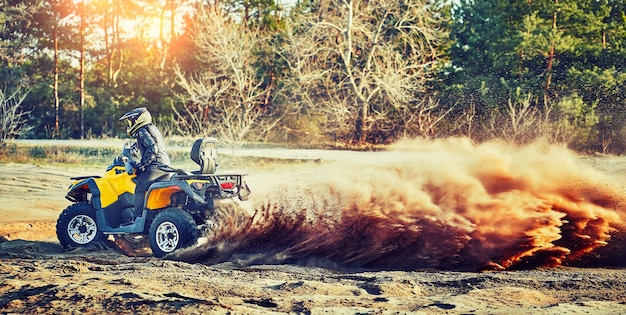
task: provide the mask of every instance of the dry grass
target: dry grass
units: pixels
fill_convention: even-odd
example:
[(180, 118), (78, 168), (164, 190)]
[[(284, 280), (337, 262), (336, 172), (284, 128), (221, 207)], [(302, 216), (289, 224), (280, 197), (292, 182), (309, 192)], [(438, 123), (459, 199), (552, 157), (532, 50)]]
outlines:
[(82, 148), (62, 146), (63, 147), (43, 146), (25, 146), (13, 144), (10, 144), (0, 147), (0, 163), (14, 162), (19, 163), (54, 164), (69, 164), (76, 165), (100, 163), (107, 163), (114, 154), (111, 150), (103, 149)]
[[(89, 145), (80, 144), (50, 145), (46, 143), (11, 143), (0, 146), (0, 163), (30, 163), (44, 165), (92, 166), (107, 165), (120, 153), (121, 149), (112, 145), (107, 145), (105, 141), (91, 140)], [(221, 170), (236, 168), (270, 168), (281, 165), (303, 163), (303, 159), (275, 158), (267, 157), (235, 156), (220, 153), (218, 162)], [(188, 148), (192, 146), (186, 142), (171, 142), (172, 150), (167, 150), (174, 167), (186, 169), (196, 169), (196, 165), (189, 157)], [(225, 152), (230, 152), (226, 148)]]

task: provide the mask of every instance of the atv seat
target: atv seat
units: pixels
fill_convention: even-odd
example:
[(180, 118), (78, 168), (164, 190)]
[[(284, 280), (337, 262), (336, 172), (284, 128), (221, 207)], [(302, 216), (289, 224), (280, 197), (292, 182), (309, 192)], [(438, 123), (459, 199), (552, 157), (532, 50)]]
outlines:
[(194, 143), (190, 153), (190, 158), (200, 166), (200, 170), (191, 172), (194, 174), (212, 174), (216, 172), (217, 166), (217, 139), (210, 137), (206, 138), (197, 139)]

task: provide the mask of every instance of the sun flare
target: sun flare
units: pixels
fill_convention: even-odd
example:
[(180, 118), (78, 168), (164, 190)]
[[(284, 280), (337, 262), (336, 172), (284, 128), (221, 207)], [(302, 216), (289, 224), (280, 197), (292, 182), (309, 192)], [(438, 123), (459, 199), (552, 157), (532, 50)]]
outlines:
[(116, 36), (121, 39), (138, 39), (145, 42), (159, 43), (170, 41), (173, 35), (176, 36), (180, 35), (184, 30), (185, 22), (184, 24), (185, 16), (193, 15), (194, 9), (188, 4), (172, 4), (172, 0), (160, 0), (138, 4), (129, 5), (129, 2), (117, 0), (73, 0), (77, 6), (83, 5), (89, 10), (96, 12), (98, 17), (93, 23), (93, 27), (98, 27), (102, 29), (102, 33), (106, 33), (110, 36)]

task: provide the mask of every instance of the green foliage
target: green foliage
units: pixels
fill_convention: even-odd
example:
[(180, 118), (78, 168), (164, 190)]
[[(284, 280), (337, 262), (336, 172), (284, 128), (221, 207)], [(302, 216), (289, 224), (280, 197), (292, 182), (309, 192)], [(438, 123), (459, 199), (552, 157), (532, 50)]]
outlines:
[[(473, 0), (460, 2), (453, 12), (454, 21), (451, 34), (453, 43), (449, 50), (451, 61), (445, 80), (443, 101), (455, 109), (453, 116), (459, 119), (475, 111), (477, 124), (483, 123), (492, 117), (491, 113), (507, 107), (509, 95), (514, 95), (513, 91), (519, 90), (544, 97), (534, 99), (532, 105), (543, 111), (543, 116), (553, 121), (554, 126), (561, 126), (551, 130), (553, 139), (559, 138), (575, 147), (606, 151), (607, 142), (616, 147), (615, 152), (623, 152), (626, 148), (617, 137), (622, 130), (624, 94), (617, 86), (623, 83), (626, 56), (624, 48), (626, 37), (624, 18), (626, 9), (624, 1), (556, 1), (552, 0), (532, 1), (501, 1)], [(560, 110), (561, 116), (549, 111), (554, 105)], [(564, 129), (577, 135), (572, 137), (563, 137)]]
[(589, 140), (594, 138), (597, 131), (596, 126), (599, 121), (599, 117), (595, 114), (597, 104), (587, 104), (579, 95), (575, 94), (570, 96), (564, 97), (560, 100), (557, 106), (557, 116), (560, 118), (555, 122), (557, 130), (562, 131), (562, 139), (574, 147), (580, 149), (588, 149), (587, 145)]
[[(14, 89), (18, 86), (26, 86), (30, 92), (24, 102), (24, 108), (31, 111), (31, 124), (37, 127), (25, 136), (36, 138), (51, 138), (54, 134), (56, 114), (54, 108), (54, 81), (53, 38), (58, 35), (59, 61), (59, 112), (60, 138), (81, 138), (81, 127), (83, 123), (88, 137), (123, 136), (125, 129), (116, 119), (126, 111), (139, 106), (147, 106), (158, 120), (172, 120), (171, 101), (175, 87), (173, 83), (173, 59), (179, 56), (188, 56), (185, 46), (188, 42), (172, 40), (172, 45), (182, 50), (169, 55), (169, 62), (162, 63), (164, 52), (157, 39), (145, 39), (139, 32), (135, 38), (112, 33), (111, 21), (115, 18), (126, 20), (139, 17), (141, 5), (129, 1), (122, 7), (117, 7), (122, 2), (114, 1), (111, 5), (116, 6), (114, 10), (97, 2), (86, 2), (85, 19), (89, 26), (84, 30), (89, 34), (86, 38), (87, 72), (85, 83), (85, 97), (84, 114), (80, 114), (78, 57), (80, 48), (79, 8), (73, 1), (59, 0), (15, 0), (8, 6), (1, 6), (0, 13), (5, 26), (1, 29), (3, 53), (0, 57), (0, 74), (11, 80), (1, 80), (4, 89)], [(101, 37), (106, 29), (108, 37)], [(117, 35), (116, 42), (112, 42), (113, 35)], [(129, 28), (118, 28), (121, 32)], [(117, 81), (112, 80), (112, 73)]]
[[(255, 42), (242, 67), (246, 69), (247, 82), (239, 81), (239, 87), (247, 86), (249, 107), (240, 113), (259, 112), (250, 125), (226, 124), (225, 112), (214, 111), (200, 117), (201, 133), (213, 135), (241, 129), (247, 141), (388, 142), (403, 136), (432, 136), (467, 135), (479, 141), (495, 136), (516, 141), (543, 135), (554, 141), (565, 142), (578, 149), (617, 153), (626, 153), (626, 49), (626, 0), (544, 0), (522, 1), (495, 0), (425, 1), (398, 1), (383, 11), (383, 5), (393, 2), (301, 0), (287, 13), (273, 0), (171, 1), (167, 7), (155, 1), (85, 1), (85, 11), (80, 11), (82, 2), (67, 0), (0, 0), (0, 91), (28, 90), (20, 106), (30, 130), (20, 136), (34, 138), (80, 138), (84, 125), (86, 137), (125, 137), (125, 129), (116, 118), (133, 107), (148, 106), (160, 128), (168, 135), (179, 135), (185, 122), (194, 119), (185, 109), (196, 106), (176, 79), (176, 69), (187, 79), (210, 73), (219, 74), (214, 81), (223, 84), (235, 76), (207, 61), (216, 55), (196, 46), (203, 28), (194, 11), (183, 17), (181, 5), (194, 10), (219, 8), (229, 21), (218, 36), (235, 30), (241, 39), (255, 35)], [(81, 108), (78, 57), (81, 53), (80, 18), (84, 19), (86, 70), (83, 114)], [(179, 12), (174, 18), (175, 36), (162, 39), (148, 36), (149, 24), (163, 23), (163, 29), (170, 31), (170, 12)], [(215, 93), (205, 100), (212, 106), (220, 102), (228, 109), (242, 103), (243, 97), (227, 97)], [(57, 46), (59, 109), (55, 111), (55, 37)], [(346, 3), (354, 3), (351, 16)], [(54, 130), (57, 118), (61, 132)], [(129, 20), (139, 23), (128, 27)], [(449, 31), (449, 39), (440, 38)], [(444, 74), (433, 80), (442, 69)]]
[[(567, 82), (577, 90), (584, 102), (591, 104), (596, 104), (596, 111), (598, 115), (598, 122), (595, 128), (597, 132), (597, 138), (590, 142), (594, 144), (593, 149), (604, 151), (612, 151), (620, 154), (626, 150), (626, 141), (622, 140), (624, 137), (623, 131), (626, 127), (626, 91), (623, 90), (626, 85), (626, 73), (623, 68), (620, 70), (613, 66), (605, 69), (602, 69), (596, 66), (592, 66), (582, 70), (574, 67), (568, 70), (569, 75)], [(614, 149), (600, 147), (608, 141)]]

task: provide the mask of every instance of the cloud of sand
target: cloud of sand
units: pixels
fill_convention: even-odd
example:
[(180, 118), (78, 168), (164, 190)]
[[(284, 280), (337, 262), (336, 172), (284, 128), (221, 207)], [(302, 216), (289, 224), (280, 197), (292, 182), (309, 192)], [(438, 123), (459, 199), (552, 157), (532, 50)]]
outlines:
[(256, 198), (254, 218), (236, 229), (227, 229), (192, 253), (184, 252), (179, 256), (214, 262), (228, 260), (243, 263), (281, 263), (290, 262), (324, 264), (382, 269), (398, 269), (411, 270), (423, 268), (479, 269), (491, 266), (504, 269), (556, 265), (575, 261), (609, 242), (613, 233), (623, 231), (626, 205), (626, 193), (607, 184), (606, 175), (581, 161), (580, 157), (564, 147), (538, 143), (521, 147), (497, 142), (474, 144), (465, 138), (432, 141), (411, 140), (398, 143), (388, 151), (369, 154), (364, 160), (320, 166), (310, 178), (299, 178), (291, 184), (287, 178), (270, 195)]

